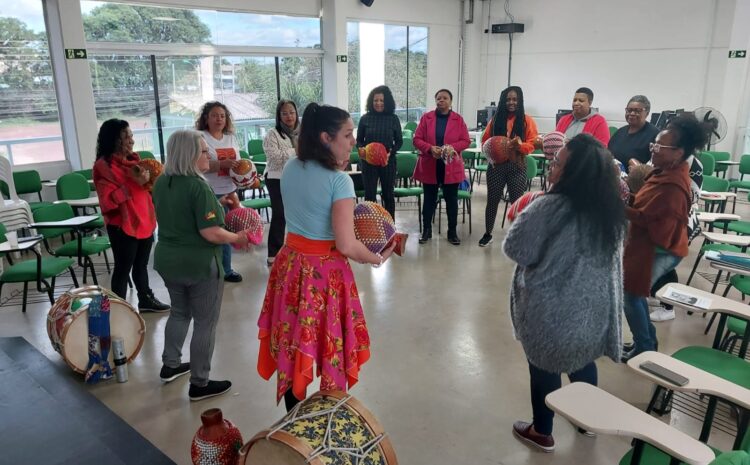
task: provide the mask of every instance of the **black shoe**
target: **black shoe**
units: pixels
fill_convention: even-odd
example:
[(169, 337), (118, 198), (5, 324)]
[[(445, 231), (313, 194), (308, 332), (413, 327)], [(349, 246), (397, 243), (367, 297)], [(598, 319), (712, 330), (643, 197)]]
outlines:
[(493, 242), (493, 238), (491, 234), (489, 234), (485, 233), (481, 239), (480, 238), (479, 245), (481, 247), (485, 247), (489, 245), (489, 244)]
[(449, 243), (450, 243), (457, 246), (461, 244), (461, 242), (459, 238), (455, 235), (449, 235), (448, 238)]
[(156, 298), (153, 293), (151, 293), (139, 298), (139, 302), (138, 307), (141, 312), (157, 312), (155, 313), (167, 312), (170, 310), (171, 306), (167, 304), (163, 303)]
[(234, 283), (238, 283), (242, 281), (243, 280), (242, 276), (238, 273), (234, 271), (230, 272), (232, 273), (226, 274), (225, 273), (224, 280), (224, 281)]
[(419, 244), (424, 244), (429, 241), (432, 237), (431, 231), (425, 231), (421, 236), (419, 239)]
[(229, 381), (216, 381), (210, 380), (206, 386), (200, 387), (191, 384), (189, 390), (189, 397), (191, 401), (197, 401), (227, 393), (231, 389), (232, 383)]
[(176, 368), (171, 368), (166, 366), (162, 366), (160, 373), (160, 378), (162, 382), (167, 383), (173, 381), (179, 377), (184, 375), (190, 373), (190, 363), (182, 363)]

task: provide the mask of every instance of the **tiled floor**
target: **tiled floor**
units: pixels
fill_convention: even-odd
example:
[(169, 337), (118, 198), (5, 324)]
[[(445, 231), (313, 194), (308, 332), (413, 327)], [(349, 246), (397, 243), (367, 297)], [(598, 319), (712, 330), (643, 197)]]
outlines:
[[(410, 235), (405, 257), (395, 257), (380, 269), (353, 264), (372, 340), (372, 357), (361, 372), (361, 382), (350, 391), (375, 414), (390, 436), (402, 465), (450, 464), (616, 464), (629, 447), (629, 440), (606, 436), (590, 438), (576, 433), (568, 422), (558, 417), (555, 426), (556, 450), (553, 455), (532, 451), (511, 435), (512, 421), (531, 418), (527, 366), (520, 344), (513, 339), (508, 312), (508, 295), (513, 265), (500, 251), (504, 232), (497, 228), (493, 245), (482, 249), (476, 245), (483, 232), (485, 193), (484, 184), (474, 194), (473, 234), (468, 235), (468, 225), (459, 226), (462, 246), (451, 246), (442, 234), (424, 246), (417, 245), (418, 229), (416, 207), (400, 205), (397, 211), (397, 224)], [(284, 408), (274, 403), (274, 383), (262, 380), (255, 371), (258, 347), (256, 323), (269, 271), (265, 264), (266, 249), (262, 246), (249, 253), (235, 253), (234, 266), (245, 278), (242, 283), (226, 285), (212, 368), (213, 377), (233, 381), (231, 394), (192, 404), (187, 397), (187, 377), (165, 386), (158, 380), (166, 315), (146, 314), (147, 332), (143, 351), (129, 368), (130, 379), (125, 385), (110, 381), (90, 388), (91, 392), (178, 463), (189, 464), (189, 446), (203, 410), (217, 406), (240, 428), (246, 440), (284, 415)], [(26, 315), (17, 307), (0, 307), (0, 336), (23, 336), (52, 360), (63, 365), (61, 357), (51, 349), (44, 324), (50, 303), (31, 305)], [(643, 409), (653, 387), (624, 366), (605, 359), (598, 360), (600, 387)], [(657, 324), (661, 350), (668, 353), (688, 344), (712, 344), (711, 336), (702, 335), (706, 320), (679, 312), (675, 321)], [(677, 413), (664, 419), (697, 437), (696, 421)], [(169, 300), (161, 279), (152, 270), (152, 285), (160, 299)], [(710, 443), (719, 447), (728, 447), (729, 437), (716, 432)], [(683, 283), (695, 258), (692, 254), (679, 268)], [(694, 284), (709, 289), (707, 282), (698, 277)]]

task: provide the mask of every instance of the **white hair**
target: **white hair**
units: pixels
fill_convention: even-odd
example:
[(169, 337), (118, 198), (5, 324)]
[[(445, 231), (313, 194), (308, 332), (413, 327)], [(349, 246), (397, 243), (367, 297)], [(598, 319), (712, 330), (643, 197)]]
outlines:
[(169, 137), (167, 144), (167, 156), (164, 171), (167, 175), (176, 176), (196, 176), (204, 178), (202, 174), (196, 166), (197, 161), (201, 154), (201, 142), (202, 136), (199, 132), (192, 130), (178, 130)]

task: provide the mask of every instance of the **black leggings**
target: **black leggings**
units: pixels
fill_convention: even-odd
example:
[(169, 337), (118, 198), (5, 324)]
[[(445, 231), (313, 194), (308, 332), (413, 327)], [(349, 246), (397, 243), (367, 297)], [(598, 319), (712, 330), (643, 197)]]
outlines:
[(273, 179), (267, 178), (266, 183), (271, 203), (272, 213), (268, 239), (268, 257), (275, 257), (284, 244), (286, 221), (285, 222), (284, 207), (280, 187), (280, 179)]
[(290, 411), (301, 401), (296, 398), (293, 393), (292, 389), (288, 389), (285, 393), (284, 396), (285, 406), (288, 414), (289, 410)]
[(153, 236), (143, 239), (137, 239), (124, 233), (120, 227), (108, 225), (106, 226), (114, 258), (114, 268), (111, 279), (111, 290), (122, 299), (127, 299), (128, 278), (132, 271), (133, 281), (138, 293), (139, 300), (153, 293), (150, 288), (147, 267), (151, 249), (154, 241)]
[(523, 195), (527, 186), (526, 169), (511, 161), (496, 165), (490, 165), (487, 170), (487, 200), (485, 214), (485, 233), (491, 235), (494, 227), (499, 204), (502, 199), (502, 195), (506, 185), (508, 189), (508, 202), (512, 204), (514, 202)]
[(374, 202), (376, 201), (378, 180), (380, 181), (382, 202), (384, 207), (391, 215), (395, 219), (395, 202), (394, 191), (397, 171), (396, 166), (396, 154), (391, 154), (387, 165), (383, 167), (370, 164), (361, 159), (360, 163), (365, 193), (365, 200)]

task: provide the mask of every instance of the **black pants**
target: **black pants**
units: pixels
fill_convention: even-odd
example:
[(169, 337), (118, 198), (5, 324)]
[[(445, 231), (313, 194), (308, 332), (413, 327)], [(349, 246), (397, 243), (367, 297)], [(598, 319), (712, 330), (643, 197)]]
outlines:
[(506, 185), (508, 188), (508, 200), (511, 204), (523, 195), (527, 187), (526, 168), (511, 161), (501, 164), (489, 165), (487, 172), (487, 200), (485, 214), (485, 233), (492, 234), (495, 222), (499, 204), (502, 199), (502, 195)]
[(143, 239), (137, 239), (124, 233), (120, 227), (107, 225), (107, 230), (114, 258), (114, 268), (111, 279), (111, 290), (122, 299), (127, 300), (128, 278), (132, 271), (133, 281), (138, 293), (139, 300), (153, 293), (150, 288), (147, 267), (151, 249), (154, 241), (153, 236)]
[(382, 204), (395, 220), (395, 202), (394, 191), (397, 171), (396, 168), (396, 158), (395, 154), (391, 154), (388, 163), (385, 167), (381, 167), (370, 164), (361, 159), (360, 163), (365, 193), (365, 200), (374, 202), (376, 201), (378, 180), (380, 180)]
[(422, 214), (423, 228), (423, 234), (430, 235), (432, 228), (432, 220), (437, 206), (438, 198), (438, 188), (442, 186), (444, 200), (445, 199), (448, 222), (448, 237), (452, 237), (456, 236), (458, 205), (458, 183), (452, 184), (444, 184), (445, 174), (445, 163), (441, 160), (437, 160), (436, 167), (436, 172), (437, 184), (423, 184), (424, 194), (424, 202)]
[(284, 397), (285, 405), (287, 413), (290, 411), (301, 401), (296, 398), (293, 393), (292, 389), (290, 388), (285, 392)]
[[(545, 403), (545, 399), (547, 395), (561, 387), (561, 374), (548, 372), (533, 365), (529, 362), (530, 382), (534, 429), (538, 434), (548, 435), (552, 434), (554, 413)], [(596, 386), (598, 375), (596, 366), (594, 362), (590, 362), (578, 371), (567, 374), (571, 382), (585, 382)]]
[(266, 181), (271, 203), (272, 213), (268, 239), (268, 257), (275, 257), (283, 245), (285, 237), (285, 228), (286, 224), (284, 212), (284, 208), (280, 186), (280, 179), (272, 179), (268, 178)]

